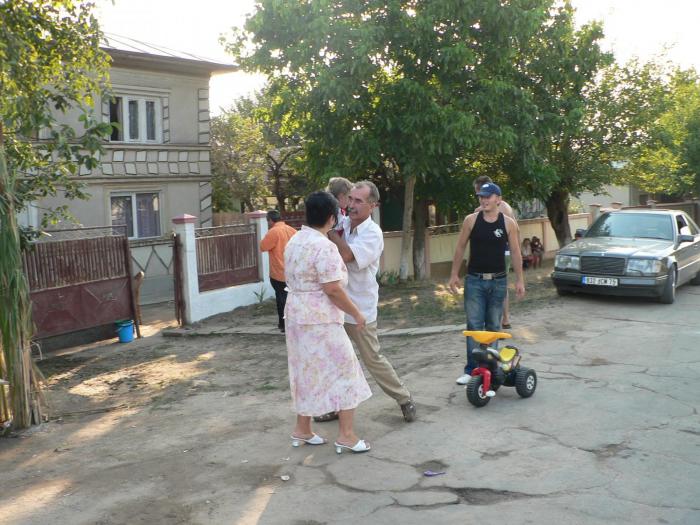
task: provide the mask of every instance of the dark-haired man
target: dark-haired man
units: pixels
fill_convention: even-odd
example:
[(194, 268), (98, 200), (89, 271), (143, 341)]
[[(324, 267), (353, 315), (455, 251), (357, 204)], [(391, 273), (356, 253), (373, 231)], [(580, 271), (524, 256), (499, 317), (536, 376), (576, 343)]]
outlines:
[[(453, 293), (457, 295), (460, 282), (458, 274), (464, 255), (467, 243), (471, 246), (466, 275), (464, 281), (464, 300), (468, 330), (500, 331), (503, 306), (507, 288), (507, 276), (505, 260), (506, 244), (509, 244), (516, 277), (515, 289), (517, 297), (523, 297), (525, 293), (518, 226), (516, 222), (498, 209), (501, 199), (501, 188), (493, 183), (484, 183), (477, 193), (480, 205), (478, 211), (467, 216), (464, 221), (453, 259), (449, 288)], [(457, 384), (466, 384), (475, 366), (472, 354), (475, 344), (471, 337), (467, 337), (467, 363), (464, 369), (464, 374), (457, 379)]]
[(278, 314), (278, 328), (284, 333), (285, 331), (284, 318), (284, 310), (287, 296), (284, 269), (284, 251), (289, 240), (293, 236), (297, 233), (297, 230), (282, 221), (279, 211), (270, 209), (267, 213), (268, 231), (260, 244), (260, 250), (263, 252), (269, 252), (270, 282), (275, 292), (277, 312)]

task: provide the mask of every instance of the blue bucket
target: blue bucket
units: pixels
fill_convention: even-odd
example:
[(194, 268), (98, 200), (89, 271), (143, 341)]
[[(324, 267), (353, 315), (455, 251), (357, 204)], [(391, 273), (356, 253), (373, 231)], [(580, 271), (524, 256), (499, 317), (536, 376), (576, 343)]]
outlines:
[(120, 321), (116, 323), (117, 327), (117, 332), (119, 339), (119, 343), (127, 343), (133, 341), (134, 337), (134, 322), (131, 320), (124, 321)]

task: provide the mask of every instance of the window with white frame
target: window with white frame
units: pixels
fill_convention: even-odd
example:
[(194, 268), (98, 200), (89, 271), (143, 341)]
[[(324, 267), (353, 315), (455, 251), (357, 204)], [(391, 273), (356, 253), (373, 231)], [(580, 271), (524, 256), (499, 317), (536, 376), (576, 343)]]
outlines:
[(129, 238), (140, 238), (157, 237), (161, 236), (160, 211), (160, 197), (159, 192), (113, 192), (110, 197), (111, 221), (112, 226), (126, 225)]
[(110, 140), (116, 141), (149, 143), (162, 143), (162, 111), (160, 98), (139, 96), (117, 95), (110, 100), (109, 109), (110, 123), (114, 124)]

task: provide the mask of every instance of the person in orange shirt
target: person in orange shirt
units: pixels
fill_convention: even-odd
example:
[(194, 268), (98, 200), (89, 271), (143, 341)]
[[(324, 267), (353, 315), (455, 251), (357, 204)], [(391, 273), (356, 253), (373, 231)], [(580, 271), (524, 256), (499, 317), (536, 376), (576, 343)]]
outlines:
[(284, 269), (284, 251), (289, 240), (297, 233), (296, 229), (288, 225), (282, 220), (279, 211), (270, 209), (267, 213), (268, 231), (260, 244), (260, 250), (263, 252), (269, 252), (270, 276), (270, 282), (275, 292), (278, 317), (278, 328), (284, 333), (285, 331), (284, 318), (284, 312), (287, 296)]

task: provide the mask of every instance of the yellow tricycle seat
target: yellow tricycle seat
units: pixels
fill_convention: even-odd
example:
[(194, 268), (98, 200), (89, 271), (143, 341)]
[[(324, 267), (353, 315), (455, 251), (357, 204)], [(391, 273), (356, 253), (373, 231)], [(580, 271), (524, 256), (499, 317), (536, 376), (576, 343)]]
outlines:
[(464, 336), (471, 337), (477, 342), (483, 344), (490, 344), (500, 339), (512, 338), (512, 334), (503, 332), (479, 331), (472, 331), (466, 330), (462, 332)]

